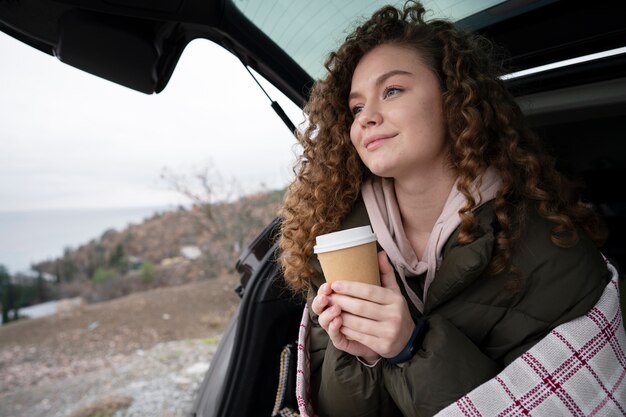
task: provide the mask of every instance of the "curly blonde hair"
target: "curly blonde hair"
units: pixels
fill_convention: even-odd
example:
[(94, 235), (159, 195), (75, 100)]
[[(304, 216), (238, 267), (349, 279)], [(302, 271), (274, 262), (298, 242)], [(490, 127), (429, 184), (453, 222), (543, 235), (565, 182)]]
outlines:
[(461, 220), (459, 242), (464, 245), (474, 240), (472, 233), (475, 222), (472, 210), (477, 205), (469, 191), (474, 179), (489, 166), (495, 167), (502, 176), (503, 185), (495, 199), (495, 213), (500, 224), (491, 271), (498, 274), (509, 268), (512, 242), (520, 236), (524, 223), (524, 214), (532, 203), (541, 216), (554, 222), (551, 238), (554, 244), (564, 247), (574, 245), (578, 238), (574, 225), (578, 224), (599, 244), (605, 237), (596, 214), (580, 200), (579, 194), (555, 168), (554, 162), (542, 148), (539, 141), (526, 125), (522, 111), (499, 77), (501, 70), (496, 64), (491, 43), (484, 38), (461, 30), (446, 20), (424, 21), (425, 9), (419, 2), (408, 1), (402, 10), (389, 6), (383, 7), (350, 34), (336, 52), (331, 53), (324, 64), (329, 75), (315, 83), (304, 110), (309, 116), (309, 126), (299, 137), (303, 152), (294, 169), (296, 177), (287, 190), (281, 214), (282, 220), (280, 247), (285, 280), (295, 290), (304, 292), (314, 271), (309, 261), (317, 235), (337, 230), (342, 220), (350, 211), (359, 195), (362, 182), (371, 173), (363, 164), (350, 140), (349, 132), (353, 119), (348, 104), (352, 74), (363, 56), (379, 45), (390, 44), (409, 47), (415, 49), (440, 80), (449, 151), (449, 162), (459, 175), (458, 189), (467, 199), (467, 203), (460, 212)]

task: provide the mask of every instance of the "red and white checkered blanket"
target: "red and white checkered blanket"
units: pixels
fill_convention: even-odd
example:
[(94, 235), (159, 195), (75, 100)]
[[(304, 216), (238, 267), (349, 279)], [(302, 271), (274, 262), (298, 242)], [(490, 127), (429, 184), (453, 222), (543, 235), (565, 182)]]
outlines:
[[(626, 416), (626, 337), (619, 301), (618, 274), (614, 267), (608, 264), (613, 276), (598, 302), (586, 315), (558, 326), (539, 342), (509, 365), (499, 374), (438, 413), (436, 417), (549, 416)], [(297, 381), (296, 390), (301, 417), (315, 416), (311, 406), (309, 388), (309, 356), (308, 352), (309, 316), (305, 305), (299, 336)]]

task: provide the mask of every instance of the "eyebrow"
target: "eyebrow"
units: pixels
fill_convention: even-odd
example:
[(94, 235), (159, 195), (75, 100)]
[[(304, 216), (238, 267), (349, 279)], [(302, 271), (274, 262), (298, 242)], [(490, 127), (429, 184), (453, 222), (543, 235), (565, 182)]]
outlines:
[[(406, 75), (413, 76), (413, 73), (403, 70), (395, 69), (397, 70), (392, 70), (382, 74), (378, 77), (377, 78), (375, 82), (375, 86), (379, 86), (382, 84), (389, 78), (396, 75)], [(360, 96), (360, 92), (351, 92), (348, 98), (349, 100), (354, 98)]]

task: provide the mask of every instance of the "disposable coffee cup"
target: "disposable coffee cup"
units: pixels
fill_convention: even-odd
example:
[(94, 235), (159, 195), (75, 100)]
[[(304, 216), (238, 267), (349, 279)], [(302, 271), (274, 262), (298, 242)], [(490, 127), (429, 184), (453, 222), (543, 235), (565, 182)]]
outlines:
[(380, 286), (380, 281), (376, 243), (376, 236), (369, 225), (317, 236), (314, 251), (321, 265), (326, 281), (330, 283), (339, 280), (345, 280), (361, 282)]

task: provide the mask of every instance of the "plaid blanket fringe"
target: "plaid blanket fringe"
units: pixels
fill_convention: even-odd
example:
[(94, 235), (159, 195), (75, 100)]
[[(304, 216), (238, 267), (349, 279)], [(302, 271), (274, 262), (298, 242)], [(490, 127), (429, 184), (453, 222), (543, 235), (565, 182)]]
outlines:
[[(559, 326), (497, 375), (438, 413), (436, 417), (480, 417), (547, 416), (626, 416), (626, 339), (619, 298), (619, 277), (615, 268), (607, 262), (613, 277), (597, 304), (586, 315)], [(311, 406), (309, 386), (309, 316), (305, 305), (299, 332), (296, 392), (301, 417), (314, 417), (315, 413)]]

